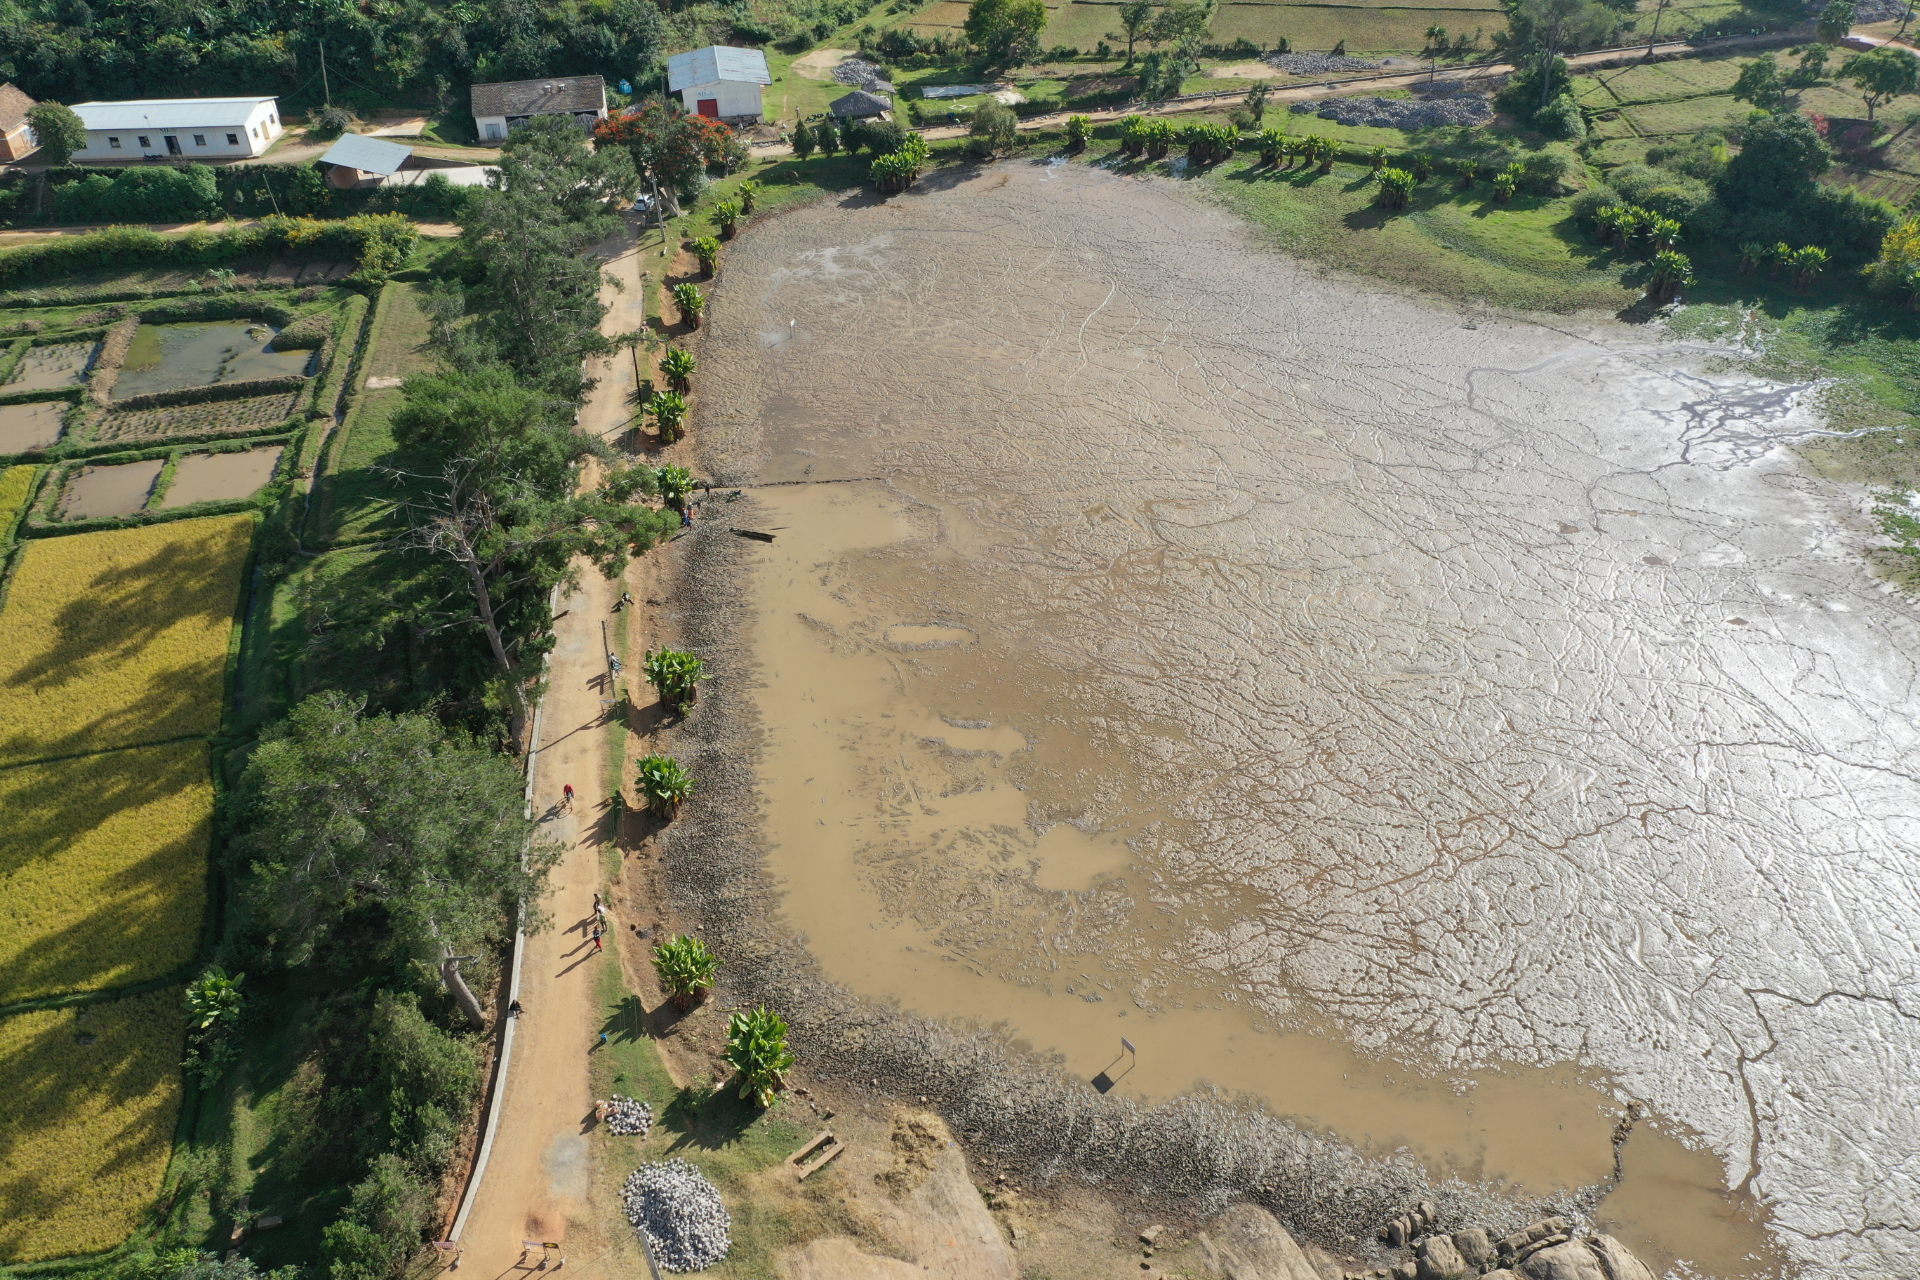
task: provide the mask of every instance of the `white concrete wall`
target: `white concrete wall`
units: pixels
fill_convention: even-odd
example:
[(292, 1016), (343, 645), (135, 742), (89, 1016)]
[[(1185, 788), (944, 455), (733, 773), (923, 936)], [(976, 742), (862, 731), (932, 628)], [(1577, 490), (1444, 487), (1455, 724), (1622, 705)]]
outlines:
[[(253, 108), (246, 125), (203, 125), (163, 128), (147, 125), (132, 129), (89, 130), (86, 146), (74, 153), (75, 159), (91, 163), (147, 157), (171, 158), (188, 162), (198, 159), (242, 159), (260, 156), (285, 129), (278, 118), (277, 104), (269, 100)], [(174, 137), (181, 148), (177, 155), (168, 148), (166, 138)]]
[(754, 83), (724, 82), (688, 87), (682, 91), (683, 104), (688, 113), (697, 113), (699, 99), (714, 99), (718, 101), (720, 118), (729, 120), (741, 117), (760, 117), (762, 113), (762, 86)]
[(492, 143), (504, 141), (508, 132), (506, 116), (475, 116), (477, 138), (483, 143)]

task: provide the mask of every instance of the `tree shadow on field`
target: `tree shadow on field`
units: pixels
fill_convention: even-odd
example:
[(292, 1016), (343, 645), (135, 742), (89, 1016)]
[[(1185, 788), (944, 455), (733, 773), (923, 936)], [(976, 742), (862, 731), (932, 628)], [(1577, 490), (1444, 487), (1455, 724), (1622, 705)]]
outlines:
[[(44, 994), (124, 985), (162, 976), (189, 962), (198, 948), (204, 910), (213, 798), (206, 745), (190, 742), (102, 754), (0, 772), (0, 879), (14, 896), (9, 944), (24, 944), (18, 954), (0, 962), (0, 1004)], [(178, 813), (180, 804), (195, 805), (199, 812)]]
[[(111, 563), (107, 543), (82, 544), (85, 538), (122, 538), (119, 532), (35, 541), (26, 546), (15, 574), (7, 614), (14, 627), (40, 630), (39, 643), (8, 671), (0, 688), (0, 719), (9, 719), (3, 704), (20, 698), (37, 707), (81, 713), (73, 717), (36, 715), (0, 742), (0, 763), (43, 759), (215, 731), (220, 725), (226, 648), (224, 628), (232, 625), (241, 595), (245, 540), (251, 529), (244, 531), (239, 555), (209, 554), (201, 547), (176, 541), (123, 564)], [(179, 651), (160, 650), (159, 642), (180, 623), (197, 624), (224, 637), (196, 660), (155, 667), (155, 658)], [(101, 680), (115, 678), (126, 667), (145, 674), (138, 697), (116, 703), (102, 697)], [(44, 593), (59, 600), (48, 615), (25, 614), (31, 598)], [(90, 563), (75, 557), (97, 547), (100, 555)], [(31, 645), (16, 631), (16, 646)]]
[(737, 1086), (725, 1083), (712, 1086), (684, 1086), (665, 1107), (660, 1118), (662, 1126), (677, 1135), (665, 1154), (671, 1155), (689, 1146), (709, 1151), (721, 1150), (741, 1141), (762, 1113), (756, 1102), (739, 1097)]
[(0, 1258), (97, 1251), (111, 1242), (71, 1242), (64, 1250), (48, 1239), (58, 1221), (79, 1228), (78, 1218), (110, 1217), (129, 1208), (118, 1200), (127, 1188), (114, 1186), (115, 1176), (129, 1164), (153, 1169), (155, 1190), (174, 1131), (180, 1093), (166, 1086), (178, 1080), (184, 1021), (177, 987), (125, 1000), (25, 1016), (43, 1023), (0, 1056), (0, 1083), (11, 1119), (0, 1131), (0, 1202), (10, 1206), (0, 1226)]

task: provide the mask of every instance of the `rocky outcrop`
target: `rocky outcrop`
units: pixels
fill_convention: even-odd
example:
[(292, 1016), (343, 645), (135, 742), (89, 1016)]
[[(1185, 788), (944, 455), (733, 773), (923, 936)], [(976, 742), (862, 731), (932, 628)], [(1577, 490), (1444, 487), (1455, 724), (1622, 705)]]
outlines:
[(1410, 1248), (1414, 1257), (1365, 1272), (1346, 1272), (1347, 1280), (1656, 1280), (1654, 1273), (1616, 1238), (1602, 1234), (1582, 1238), (1566, 1218), (1546, 1217), (1495, 1242), (1486, 1227), (1470, 1226), (1448, 1233), (1438, 1231), (1434, 1206), (1425, 1202), (1384, 1226), (1378, 1238), (1391, 1249)]
[(1321, 1280), (1289, 1232), (1265, 1208), (1245, 1203), (1232, 1207), (1212, 1222), (1197, 1238), (1213, 1274), (1225, 1280)]

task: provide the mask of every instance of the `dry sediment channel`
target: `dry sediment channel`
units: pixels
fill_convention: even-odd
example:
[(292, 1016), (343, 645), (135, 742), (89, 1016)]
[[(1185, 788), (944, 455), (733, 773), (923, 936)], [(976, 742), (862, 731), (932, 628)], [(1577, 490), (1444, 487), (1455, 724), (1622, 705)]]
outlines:
[[(1025, 164), (938, 174), (914, 195), (883, 204), (858, 194), (763, 222), (734, 243), (704, 338), (700, 431), (708, 473), (746, 496), (703, 509), (685, 590), (696, 641), (717, 677), (684, 732), (701, 793), (664, 840), (679, 903), (719, 936), (736, 986), (787, 1011), (814, 1065), (939, 1107), (980, 1163), (1208, 1208), (1250, 1197), (1306, 1237), (1354, 1255), (1411, 1203), (1433, 1201), (1439, 1227), (1514, 1232), (1551, 1210), (1699, 1275), (1913, 1273), (1910, 1059), (1920, 1040), (1899, 992), (1915, 977), (1913, 926), (1874, 905), (1912, 894), (1900, 852), (1916, 806), (1915, 612), (1864, 568), (1860, 496), (1808, 475), (1788, 445), (1820, 427), (1798, 390), (1702, 372), (1708, 353), (1595, 319), (1570, 331), (1394, 295), (1268, 253), (1240, 225), (1157, 182)], [(777, 530), (770, 546), (728, 536), (728, 526)]]

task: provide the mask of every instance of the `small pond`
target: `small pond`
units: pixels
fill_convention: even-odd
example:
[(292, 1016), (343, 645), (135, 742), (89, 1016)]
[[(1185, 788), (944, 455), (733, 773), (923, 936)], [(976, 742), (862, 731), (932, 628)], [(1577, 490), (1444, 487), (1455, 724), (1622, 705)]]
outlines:
[(71, 406), (66, 400), (0, 406), (0, 454), (15, 454), (43, 448), (55, 442), (60, 435), (62, 417)]
[(206, 501), (233, 500), (248, 497), (271, 479), (284, 450), (283, 446), (274, 445), (237, 452), (186, 455), (180, 459), (173, 480), (160, 504), (164, 510)]
[(153, 459), (120, 465), (84, 468), (69, 482), (60, 514), (62, 519), (73, 520), (134, 514), (143, 508), (164, 465), (164, 459)]
[(276, 330), (265, 323), (235, 321), (211, 323), (144, 325), (137, 330), (114, 388), (115, 398), (228, 382), (267, 378), (306, 373), (315, 353), (308, 350), (281, 352), (269, 349)]
[(99, 343), (83, 342), (30, 348), (22, 357), (7, 385), (8, 391), (19, 391), (61, 388), (81, 385), (87, 370), (99, 348)]

